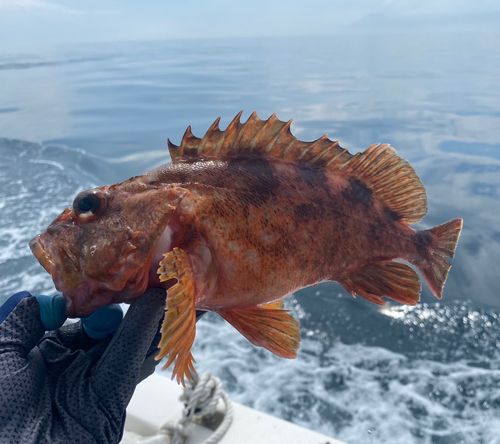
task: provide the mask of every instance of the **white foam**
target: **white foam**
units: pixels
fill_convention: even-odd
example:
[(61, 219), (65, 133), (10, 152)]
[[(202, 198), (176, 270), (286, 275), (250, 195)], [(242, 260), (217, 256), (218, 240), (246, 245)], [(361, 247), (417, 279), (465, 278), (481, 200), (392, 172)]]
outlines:
[[(500, 408), (500, 370), (471, 367), (465, 360), (444, 363), (428, 359), (413, 359), (380, 347), (372, 347), (360, 344), (346, 345), (339, 340), (325, 341), (317, 334), (303, 339), (297, 360), (281, 359), (264, 350), (253, 346), (228, 324), (213, 315), (206, 315), (198, 324), (197, 336), (193, 350), (197, 372), (210, 371), (224, 380), (226, 390), (234, 400), (350, 443), (493, 443), (500, 432), (500, 419), (496, 411)], [(304, 309), (299, 306), (294, 315)], [(493, 362), (500, 362), (496, 356)]]

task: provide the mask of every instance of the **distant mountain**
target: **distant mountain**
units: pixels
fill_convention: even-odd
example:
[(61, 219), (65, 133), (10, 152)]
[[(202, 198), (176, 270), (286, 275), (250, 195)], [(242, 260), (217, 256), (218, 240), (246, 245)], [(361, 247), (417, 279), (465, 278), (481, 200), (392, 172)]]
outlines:
[(416, 14), (412, 15), (394, 14), (370, 14), (350, 25), (348, 29), (352, 32), (372, 32), (377, 31), (382, 33), (415, 31), (416, 32), (476, 32), (480, 31), (487, 32), (500, 32), (500, 12), (494, 11), (470, 14), (459, 14), (441, 15), (443, 16)]

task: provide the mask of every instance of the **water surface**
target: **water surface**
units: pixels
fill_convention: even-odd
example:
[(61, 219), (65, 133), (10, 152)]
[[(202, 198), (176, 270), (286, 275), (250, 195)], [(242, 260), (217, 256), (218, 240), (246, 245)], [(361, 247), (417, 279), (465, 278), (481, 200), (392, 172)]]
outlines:
[(424, 283), (421, 304), (413, 309), (392, 304), (382, 309), (359, 298), (354, 300), (336, 284), (326, 284), (299, 292), (288, 301), (302, 325), (303, 344), (297, 360), (278, 359), (266, 351), (254, 347), (215, 315), (206, 316), (200, 323), (194, 353), (200, 371), (209, 370), (222, 378), (233, 399), (352, 443), (498, 443), (500, 434), (500, 297), (500, 223), (500, 34), (408, 34), (404, 35), (281, 39), (253, 39), (106, 44), (51, 48), (35, 54), (2, 54), (0, 63), (0, 300), (21, 289), (37, 292), (53, 292), (51, 280), (31, 255), (26, 242), (42, 230), (82, 189), (127, 179), (169, 160), (166, 138), (178, 144), (188, 124), (200, 138), (217, 116), (222, 116), (222, 128), (243, 108), (245, 120), (254, 109), (262, 119), (276, 112), (281, 121), (293, 118), (292, 132), (302, 140), (314, 140), (326, 133), (354, 153), (376, 142), (390, 142), (414, 167), (428, 189), (429, 213), (416, 228), (427, 228), (457, 217), (464, 217), (464, 229), (442, 301), (435, 300)]

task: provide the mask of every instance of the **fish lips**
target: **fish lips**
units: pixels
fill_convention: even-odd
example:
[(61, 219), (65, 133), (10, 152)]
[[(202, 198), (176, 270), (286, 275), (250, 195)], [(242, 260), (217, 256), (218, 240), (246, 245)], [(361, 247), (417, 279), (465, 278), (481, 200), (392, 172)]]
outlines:
[(55, 266), (54, 262), (50, 259), (41, 239), (41, 235), (37, 235), (29, 242), (29, 246), (33, 254), (38, 261), (47, 272), (48, 272), (52, 277), (55, 271)]
[(71, 305), (72, 301), (67, 295), (69, 291), (82, 284), (82, 279), (80, 273), (79, 268), (63, 248), (59, 249), (57, 256), (48, 251), (46, 243), (44, 243), (44, 237), (45, 233), (34, 237), (28, 244), (34, 256), (42, 266), (51, 276), (58, 291), (62, 292), (67, 302), (68, 310)]

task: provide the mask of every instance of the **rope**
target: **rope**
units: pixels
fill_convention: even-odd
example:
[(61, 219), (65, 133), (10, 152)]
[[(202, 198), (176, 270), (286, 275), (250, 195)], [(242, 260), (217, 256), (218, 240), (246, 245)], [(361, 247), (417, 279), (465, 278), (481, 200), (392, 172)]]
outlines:
[(219, 378), (215, 377), (210, 372), (205, 372), (199, 379), (195, 377), (195, 381), (186, 387), (180, 398), (185, 403), (185, 407), (183, 411), (183, 416), (177, 423), (169, 422), (162, 426), (157, 435), (141, 439), (136, 443), (145, 444), (184, 444), (188, 435), (188, 426), (193, 420), (195, 416), (204, 417), (214, 414), (217, 408), (218, 403), (221, 398), (224, 402), (226, 407), (226, 411), (222, 422), (210, 437), (201, 444), (217, 444), (227, 431), (233, 419), (233, 405), (227, 394), (222, 389), (222, 384)]

